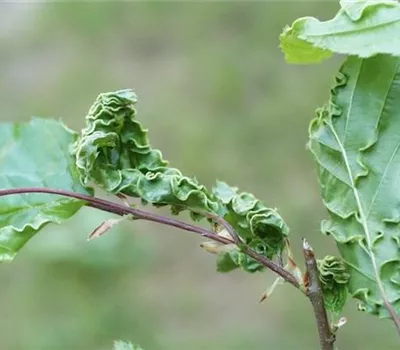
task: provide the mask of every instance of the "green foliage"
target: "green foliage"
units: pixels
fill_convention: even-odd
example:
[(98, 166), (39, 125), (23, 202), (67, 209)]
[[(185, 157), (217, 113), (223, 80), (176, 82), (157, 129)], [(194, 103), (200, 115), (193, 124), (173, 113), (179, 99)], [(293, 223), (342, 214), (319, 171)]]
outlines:
[[(262, 202), (249, 193), (244, 192), (238, 193), (238, 188), (232, 187), (221, 181), (217, 181), (216, 185), (212, 190), (213, 194), (223, 203), (226, 209), (224, 217), (236, 230), (245, 243), (262, 255), (272, 258), (284, 249), (284, 238), (289, 234), (289, 228), (280, 216), (276, 209), (267, 208)], [(226, 272), (236, 267), (240, 266), (249, 272), (254, 272), (262, 269), (264, 267), (238, 250), (230, 250), (232, 251), (222, 253), (223, 257), (220, 256), (218, 260), (218, 270)]]
[[(69, 152), (69, 147), (77, 138), (77, 134), (67, 128), (60, 122), (35, 118), (28, 123), (1, 124), (0, 129), (0, 188), (4, 189), (28, 187), (46, 187), (67, 190), (87, 194), (91, 193), (81, 185), (74, 163), (74, 159)], [(42, 228), (49, 223), (61, 223), (76, 213), (83, 205), (82, 201), (58, 196), (41, 194), (26, 194), (0, 197), (0, 261), (7, 261), (12, 260), (25, 243)]]
[(348, 266), (350, 275), (349, 290), (352, 295), (362, 301), (362, 307), (371, 313), (387, 317), (386, 300), (400, 313), (400, 259), (399, 255), (400, 243), (400, 233), (398, 226), (400, 219), (400, 190), (398, 186), (398, 175), (400, 171), (399, 150), (400, 140), (399, 125), (400, 104), (398, 98), (400, 91), (400, 59), (384, 55), (362, 60), (355, 57), (348, 58), (340, 70), (331, 92), (331, 98), (328, 106), (318, 111), (318, 117), (310, 124), (310, 140), (309, 145), (319, 165), (319, 176), (323, 199), (332, 219), (323, 222), (322, 228), (324, 232), (333, 235), (343, 258)]
[(347, 272), (346, 267), (342, 259), (334, 256), (327, 256), (317, 262), (324, 294), (324, 300), (326, 309), (336, 315), (340, 314), (347, 300), (347, 284), (350, 277)]
[(141, 198), (144, 203), (148, 202), (158, 206), (170, 205), (172, 213), (176, 214), (187, 208), (192, 209), (191, 214), (194, 220), (202, 217), (195, 212), (201, 210), (217, 213), (220, 213), (222, 209), (209, 193), (204, 186), (200, 185), (196, 179), (183, 176), (179, 170), (168, 167), (168, 162), (162, 159), (161, 151), (151, 148), (147, 135), (147, 131), (135, 118), (136, 112), (133, 105), (137, 102), (136, 95), (130, 90), (122, 90), (115, 92), (100, 94), (91, 108), (86, 118), (87, 126), (82, 131), (82, 135), (75, 146), (76, 164), (81, 177), (82, 183), (87, 184), (91, 181), (103, 188), (108, 192)]
[[(169, 205), (173, 214), (189, 209), (192, 219), (197, 220), (203, 218), (202, 212), (209, 212), (221, 216), (233, 226), (245, 243), (266, 257), (273, 258), (284, 249), (285, 238), (289, 229), (275, 209), (268, 208), (250, 193), (237, 193), (237, 188), (233, 188), (222, 182), (217, 182), (211, 193), (194, 178), (184, 176), (179, 170), (168, 166), (168, 162), (163, 159), (160, 151), (151, 147), (147, 135), (147, 130), (135, 119), (136, 113), (134, 105), (137, 101), (136, 95), (130, 90), (122, 90), (114, 92), (100, 94), (91, 108), (86, 118), (87, 124), (74, 148), (76, 163), (83, 184), (88, 185), (92, 182), (112, 193), (140, 198), (143, 203), (150, 203), (158, 207)], [(218, 260), (218, 270), (227, 271), (240, 266), (251, 273), (264, 267), (237, 250), (222, 253)]]
[(345, 1), (341, 0), (341, 8), (335, 17), (328, 21), (322, 22), (312, 17), (305, 17), (296, 20), (290, 27), (286, 27), (280, 37), (281, 47), (285, 55), (286, 60), (290, 63), (316, 63), (331, 57), (333, 53), (356, 55), (363, 58), (370, 57), (379, 53), (395, 55), (400, 56), (400, 4), (395, 0), (371, 1)]
[(313, 18), (303, 18), (295, 21), (291, 28), (286, 28), (281, 36), (281, 46), (288, 61), (298, 63), (314, 63), (330, 57), (334, 53), (349, 54), (336, 78), (328, 105), (318, 110), (316, 118), (311, 122), (309, 147), (319, 164), (319, 180), (324, 203), (330, 214), (330, 219), (322, 222), (322, 231), (333, 236), (350, 274), (348, 289), (352, 296), (360, 300), (360, 308), (370, 313), (385, 317), (389, 316), (389, 308), (400, 313), (400, 233), (398, 226), (400, 219), (400, 190), (398, 186), (398, 175), (400, 170), (399, 151), (399, 121), (400, 105), (398, 97), (400, 92), (400, 55), (400, 4), (396, 1), (366, 1), (348, 2), (342, 1), (340, 10), (333, 20), (321, 22)]
[(142, 348), (129, 342), (125, 342), (120, 340), (114, 342), (114, 346), (113, 350), (143, 350)]

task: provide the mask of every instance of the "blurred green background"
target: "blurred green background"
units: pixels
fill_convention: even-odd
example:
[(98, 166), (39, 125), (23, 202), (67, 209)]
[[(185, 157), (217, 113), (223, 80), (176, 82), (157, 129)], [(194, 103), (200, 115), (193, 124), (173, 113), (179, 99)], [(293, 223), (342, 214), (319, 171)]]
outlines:
[[(290, 226), (297, 260), (301, 262), (300, 237), (306, 236), (320, 255), (336, 252), (332, 240), (319, 234), (319, 222), (326, 215), (320, 201), (314, 163), (306, 150), (307, 128), (315, 108), (327, 99), (331, 80), (340, 63), (338, 59), (316, 66), (288, 66), (278, 47), (278, 37), (283, 27), (298, 17), (310, 15), (329, 20), (335, 13), (339, 4), (331, 2), (284, 2), (182, 3), (174, 2), (122, 3), (0, 3), (0, 121), (27, 121), (31, 115), (61, 118), (73, 129), (82, 128), (86, 111), (99, 93), (124, 88), (133, 88), (139, 96), (138, 113), (140, 120), (149, 128), (152, 144), (162, 150), (173, 166), (211, 186), (217, 178), (254, 193), (272, 207), (277, 207)], [(148, 223), (125, 224), (99, 239), (87, 244), (86, 237), (99, 222), (110, 216), (85, 208), (67, 225), (49, 227), (30, 242), (13, 263), (0, 265), (0, 349), (11, 350), (93, 350), (112, 349), (112, 340), (121, 338), (138, 343), (147, 350), (318, 349), (318, 339), (311, 308), (306, 299), (289, 285), (280, 286), (277, 292), (263, 304), (258, 303), (260, 295), (275, 278), (271, 273), (250, 275), (240, 271), (225, 275), (215, 273), (215, 258), (199, 249), (200, 237)], [(343, 312), (350, 323), (339, 332), (339, 349), (398, 349), (395, 331), (390, 323), (356, 311), (356, 303), (352, 301)]]

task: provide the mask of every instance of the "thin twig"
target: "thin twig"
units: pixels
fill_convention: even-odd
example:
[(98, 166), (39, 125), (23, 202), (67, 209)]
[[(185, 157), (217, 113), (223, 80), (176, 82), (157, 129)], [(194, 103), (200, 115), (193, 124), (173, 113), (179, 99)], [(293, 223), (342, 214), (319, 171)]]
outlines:
[(227, 221), (220, 217), (214, 214), (207, 212), (199, 211), (199, 213), (205, 216), (214, 221), (225, 228), (232, 238), (235, 244), (239, 247), (243, 244), (243, 243), (235, 230)]
[(312, 248), (305, 238), (303, 241), (303, 250), (309, 282), (307, 290), (307, 295), (309, 298), (313, 307), (315, 316), (317, 323), (319, 335), (321, 350), (333, 350), (334, 348), (335, 337), (331, 330), (326, 311), (324, 302), (324, 298), (315, 256)]
[(287, 282), (300, 289), (300, 285), (296, 278), (289, 272), (277, 264), (248, 247), (243, 245), (232, 226), (223, 219), (212, 214), (207, 213), (208, 217), (225, 227), (235, 241), (230, 240), (215, 233), (187, 223), (177, 220), (154, 214), (138, 209), (119, 204), (113, 202), (90, 196), (69, 191), (63, 190), (44, 188), (20, 188), (16, 189), (10, 189), (0, 190), (0, 197), (15, 194), (38, 193), (43, 193), (59, 195), (78, 199), (84, 201), (86, 205), (95, 208), (122, 216), (123, 215), (131, 214), (136, 218), (154, 222), (174, 227), (199, 234), (202, 236), (223, 244), (241, 243), (240, 247), (244, 253), (279, 275)]
[(78, 199), (86, 202), (86, 206), (92, 207), (104, 211), (116, 214), (120, 216), (130, 214), (136, 218), (154, 222), (182, 229), (191, 232), (197, 233), (205, 237), (223, 244), (230, 244), (234, 243), (232, 240), (219, 236), (213, 232), (201, 228), (181, 221), (154, 214), (138, 209), (130, 207), (110, 201), (86, 195), (64, 190), (44, 188), (19, 188), (17, 189), (12, 189), (0, 190), (0, 197), (15, 194), (38, 193), (42, 193), (53, 194)]

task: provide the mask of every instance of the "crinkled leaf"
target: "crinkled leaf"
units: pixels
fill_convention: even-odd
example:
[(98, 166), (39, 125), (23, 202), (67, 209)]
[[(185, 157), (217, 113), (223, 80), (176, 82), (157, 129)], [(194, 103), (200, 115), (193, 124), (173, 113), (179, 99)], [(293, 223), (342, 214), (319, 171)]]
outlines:
[(276, 209), (268, 208), (258, 199), (251, 194), (246, 192), (238, 193), (238, 189), (230, 186), (221, 181), (217, 181), (216, 185), (211, 192), (226, 206), (226, 212), (224, 217), (237, 231), (247, 244), (265, 256), (271, 258), (283, 250), (285, 243), (284, 238), (289, 234), (289, 228), (278, 213)]
[[(136, 113), (134, 106), (137, 100), (136, 95), (130, 90), (121, 90), (116, 92), (100, 94), (91, 108), (86, 118), (87, 125), (75, 147), (76, 162), (83, 185), (93, 182), (109, 192), (140, 198), (145, 202), (151, 203), (157, 206), (170, 205), (174, 215), (187, 208), (195, 210), (203, 210), (220, 214), (221, 208), (208, 192), (204, 186), (200, 185), (196, 179), (183, 176), (179, 170), (168, 167), (168, 162), (163, 159), (160, 151), (151, 148), (147, 135), (147, 131), (135, 118)], [(195, 219), (200, 216), (193, 212), (191, 216)]]
[[(179, 170), (168, 166), (168, 162), (163, 159), (160, 151), (151, 147), (147, 136), (147, 132), (137, 120), (134, 105), (137, 101), (136, 95), (130, 90), (121, 90), (115, 92), (100, 94), (86, 117), (86, 126), (74, 148), (76, 163), (83, 184), (95, 183), (109, 192), (140, 198), (145, 203), (150, 203), (158, 207), (169, 205), (173, 214), (177, 214), (183, 210), (189, 210), (193, 219), (197, 220), (203, 217), (200, 212), (209, 212), (225, 218), (237, 231), (244, 241), (262, 254), (270, 258), (281, 252), (284, 246), (284, 238), (288, 233), (288, 228), (275, 209), (266, 208), (264, 204), (249, 193), (237, 193), (237, 188), (232, 188), (219, 181), (211, 193), (194, 178), (184, 176)], [(230, 259), (250, 272), (262, 268), (240, 252), (233, 252)]]
[(313, 120), (310, 126), (310, 139), (309, 146), (319, 165), (319, 179), (324, 203), (330, 214), (330, 220), (322, 222), (322, 230), (334, 237), (350, 274), (348, 288), (351, 295), (360, 300), (363, 309), (369, 312), (384, 317), (388, 316), (387, 305), (400, 313), (400, 184), (399, 180), (400, 168), (400, 59), (386, 55), (380, 55), (367, 59), (349, 57), (341, 68), (331, 92), (331, 98), (328, 106), (318, 111), (317, 118)]
[(134, 345), (132, 343), (119, 340), (114, 342), (114, 350), (143, 350), (140, 346)]
[(290, 27), (286, 27), (280, 37), (281, 47), (285, 55), (286, 60), (291, 63), (316, 63), (331, 57), (333, 53), (354, 55), (365, 58), (381, 53), (400, 56), (400, 5), (397, 1), (384, 0), (380, 1), (341, 1), (341, 8), (333, 19), (322, 22), (312, 17), (305, 17), (296, 20)]
[(327, 256), (317, 262), (324, 295), (325, 308), (335, 314), (339, 314), (342, 310), (347, 299), (347, 284), (350, 276), (347, 272), (345, 264), (341, 258), (332, 256)]
[[(66, 128), (61, 122), (36, 118), (27, 123), (6, 123), (0, 125), (0, 188), (4, 189), (28, 187), (43, 187), (67, 190), (81, 193), (89, 194), (89, 190), (85, 189), (81, 184), (74, 163), (74, 159), (70, 153), (70, 148), (77, 138), (77, 134)], [(12, 260), (26, 242), (48, 223), (60, 223), (72, 216), (85, 204), (81, 201), (59, 196), (44, 194), (25, 194), (0, 197), (0, 261)]]

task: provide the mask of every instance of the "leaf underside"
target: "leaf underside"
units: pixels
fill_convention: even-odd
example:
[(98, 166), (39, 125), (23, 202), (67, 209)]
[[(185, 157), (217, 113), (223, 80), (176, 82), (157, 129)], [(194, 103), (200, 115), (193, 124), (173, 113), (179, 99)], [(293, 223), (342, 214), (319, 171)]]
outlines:
[(366, 59), (349, 57), (342, 66), (333, 86), (329, 104), (318, 111), (317, 116), (310, 125), (310, 136), (309, 147), (319, 164), (319, 179), (324, 203), (330, 214), (330, 219), (322, 223), (322, 231), (332, 235), (347, 266), (351, 277), (348, 286), (350, 294), (361, 301), (360, 308), (370, 313), (388, 318), (388, 306), (400, 314), (400, 130), (400, 59), (387, 55), (379, 55)]
[[(149, 203), (157, 207), (169, 206), (173, 215), (188, 209), (193, 220), (199, 220), (203, 218), (202, 212), (209, 212), (224, 218), (235, 228), (242, 239), (261, 254), (272, 258), (281, 252), (284, 248), (288, 228), (275, 209), (268, 208), (259, 200), (249, 193), (242, 193), (222, 182), (218, 182), (211, 192), (192, 177), (184, 176), (178, 169), (170, 167), (159, 150), (152, 148), (147, 137), (147, 132), (136, 118), (136, 112), (134, 105), (137, 101), (136, 95), (130, 89), (100, 94), (86, 116), (86, 126), (74, 148), (76, 163), (82, 183), (86, 185), (94, 183), (109, 192), (139, 198), (144, 204)], [(248, 271), (258, 271), (264, 267), (238, 251), (225, 253), (218, 260), (220, 269), (224, 271), (241, 266)]]
[(356, 55), (362, 58), (367, 58), (380, 53), (400, 56), (400, 4), (396, 1), (387, 0), (379, 1), (341, 1), (341, 8), (334, 18), (324, 22), (312, 17), (298, 18), (291, 26), (286, 27), (280, 37), (280, 43), (287, 62), (292, 63), (316, 63), (330, 58), (334, 53), (352, 55)]
[[(28, 187), (43, 187), (73, 191), (85, 194), (90, 194), (81, 184), (74, 163), (74, 159), (70, 154), (70, 148), (76, 139), (78, 135), (65, 127), (62, 123), (57, 121), (34, 118), (28, 123), (0, 124), (0, 189), (6, 189)], [(79, 210), (84, 203), (77, 200), (58, 196), (43, 194), (25, 194), (0, 197), (0, 261), (7, 261), (12, 260), (25, 243), (39, 230), (49, 223), (60, 223), (69, 218)]]

